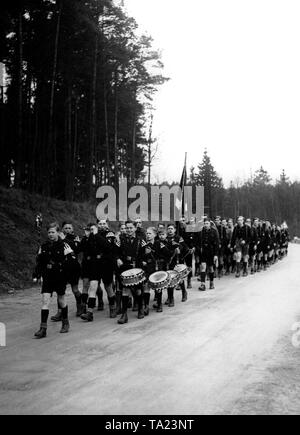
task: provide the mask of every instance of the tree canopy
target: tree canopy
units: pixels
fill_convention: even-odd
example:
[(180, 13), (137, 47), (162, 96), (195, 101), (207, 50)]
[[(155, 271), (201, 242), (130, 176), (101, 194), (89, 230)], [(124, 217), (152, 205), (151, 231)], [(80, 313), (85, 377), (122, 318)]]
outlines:
[(1, 84), (0, 117), (1, 142), (0, 183), (67, 200), (90, 198), (100, 184), (116, 184), (120, 176), (125, 176), (134, 184), (142, 175), (147, 157), (143, 149), (148, 137), (143, 126), (155, 92), (166, 79), (162, 74), (163, 66), (159, 52), (154, 49), (152, 38), (146, 35), (138, 36), (136, 22), (111, 0), (59, 0), (13, 1), (1, 1), (0, 10), (0, 62), (4, 64), (7, 77), (5, 85)]

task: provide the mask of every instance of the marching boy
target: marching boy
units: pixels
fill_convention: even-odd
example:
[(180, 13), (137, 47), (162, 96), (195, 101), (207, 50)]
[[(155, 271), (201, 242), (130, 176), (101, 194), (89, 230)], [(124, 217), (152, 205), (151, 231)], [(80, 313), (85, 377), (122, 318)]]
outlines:
[(49, 315), (49, 308), (52, 296), (55, 291), (57, 293), (59, 308), (61, 309), (62, 317), (62, 324), (61, 333), (69, 333), (68, 307), (65, 298), (65, 294), (67, 281), (66, 274), (66, 266), (71, 263), (76, 261), (76, 258), (70, 246), (61, 239), (59, 235), (59, 225), (56, 223), (51, 223), (47, 229), (48, 233), (48, 241), (41, 246), (37, 256), (36, 277), (42, 277), (43, 281), (42, 288), (42, 299), (41, 322), (40, 329), (36, 332), (35, 337), (38, 339), (42, 339), (46, 337), (47, 333), (47, 323)]

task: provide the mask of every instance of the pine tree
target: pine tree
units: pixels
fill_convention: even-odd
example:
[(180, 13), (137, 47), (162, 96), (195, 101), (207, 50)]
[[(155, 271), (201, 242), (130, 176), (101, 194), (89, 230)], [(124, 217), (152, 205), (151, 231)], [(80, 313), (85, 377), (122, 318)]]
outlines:
[(254, 186), (264, 186), (269, 185), (272, 179), (271, 178), (267, 171), (261, 166), (260, 169), (257, 170), (254, 175), (254, 179), (253, 182)]
[(281, 175), (280, 173), (280, 178), (281, 179), (277, 180), (277, 184), (280, 185), (290, 185), (290, 179), (286, 174), (284, 169), (283, 168)]
[(198, 165), (198, 173), (195, 173), (194, 178), (197, 185), (203, 186), (205, 190), (204, 194), (205, 202), (205, 207), (207, 212), (211, 217), (213, 214), (216, 210), (216, 206), (213, 206), (213, 201), (216, 200), (216, 194), (217, 190), (223, 187), (222, 179), (218, 175), (213, 166), (210, 158), (208, 154), (207, 149), (205, 149), (203, 157), (202, 163)]

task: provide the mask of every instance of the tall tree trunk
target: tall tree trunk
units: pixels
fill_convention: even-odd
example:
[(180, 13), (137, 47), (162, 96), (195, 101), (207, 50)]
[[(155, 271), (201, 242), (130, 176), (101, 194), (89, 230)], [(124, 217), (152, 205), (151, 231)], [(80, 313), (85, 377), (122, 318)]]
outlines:
[(136, 152), (136, 141), (137, 121), (137, 91), (135, 88), (134, 95), (134, 104), (133, 123), (132, 142), (132, 161), (131, 180), (131, 184), (133, 185), (135, 184), (136, 174), (136, 166), (135, 162)]
[(105, 123), (105, 133), (106, 153), (106, 165), (107, 179), (107, 183), (110, 184), (111, 178), (110, 163), (110, 159), (109, 140), (109, 132), (108, 113), (107, 90), (106, 88), (105, 77), (104, 79), (104, 103)]
[(99, 40), (98, 31), (96, 31), (95, 38), (94, 56), (93, 65), (92, 88), (92, 106), (90, 140), (90, 146), (88, 160), (88, 193), (91, 200), (94, 194), (94, 158), (95, 154), (96, 134), (96, 99), (97, 77), (97, 68), (98, 56)]
[(72, 192), (73, 199), (74, 201), (75, 187), (75, 181), (77, 165), (77, 161), (78, 143), (78, 101), (76, 101), (76, 104), (74, 118), (74, 133), (73, 152), (73, 157), (72, 155), (73, 161), (73, 168), (72, 177), (73, 181)]
[(73, 201), (73, 164), (72, 141), (72, 93), (71, 86), (69, 86), (68, 89), (67, 112), (66, 126), (67, 146), (65, 169), (66, 171), (66, 179), (65, 183), (66, 189), (65, 196), (67, 201)]
[(52, 173), (50, 169), (52, 165), (50, 163), (54, 155), (53, 142), (54, 117), (54, 99), (56, 79), (57, 72), (58, 50), (60, 32), (62, 11), (63, 4), (61, 0), (60, 3), (57, 20), (54, 49), (54, 56), (52, 73), (51, 86), (50, 100), (49, 113), (49, 122), (48, 139), (47, 154), (46, 152), (47, 158), (47, 163), (48, 173), (47, 182), (45, 187), (47, 195), (50, 195), (51, 191)]
[(14, 184), (16, 188), (20, 188), (22, 183), (23, 151), (23, 82), (23, 20), (23, 14), (20, 10), (18, 20), (18, 41), (19, 55), (18, 78), (18, 124), (17, 147), (16, 151), (15, 174), (15, 182)]
[(114, 167), (115, 189), (118, 189), (119, 179), (119, 166), (118, 168), (119, 161), (118, 157), (119, 153), (118, 148), (118, 109), (119, 111), (118, 94), (117, 82), (118, 80), (117, 74), (116, 72), (115, 83), (115, 113), (114, 144)]
[(153, 122), (153, 116), (151, 113), (151, 122), (149, 131), (148, 146), (148, 186), (149, 198), (150, 196), (151, 179), (151, 175), (152, 157), (152, 140)]

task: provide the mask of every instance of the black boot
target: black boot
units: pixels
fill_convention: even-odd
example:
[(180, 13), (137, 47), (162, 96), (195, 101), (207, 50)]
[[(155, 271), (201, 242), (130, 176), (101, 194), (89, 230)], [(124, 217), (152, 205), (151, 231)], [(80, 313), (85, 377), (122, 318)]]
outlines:
[(127, 310), (129, 297), (127, 296), (122, 296), (122, 317), (118, 320), (118, 324), (123, 325), (128, 323), (128, 319)]
[(93, 317), (93, 313), (90, 311), (89, 310), (86, 314), (82, 314), (81, 317), (82, 320), (86, 322), (93, 322), (94, 318)]
[(46, 337), (47, 335), (47, 324), (45, 323), (41, 323), (39, 331), (38, 330), (35, 334), (35, 338), (38, 339), (42, 339)]
[(157, 297), (157, 313), (161, 313), (163, 312), (162, 297), (162, 292), (160, 292)]
[(133, 306), (132, 311), (134, 312), (138, 312), (139, 308), (138, 301), (136, 296), (134, 296), (133, 299)]
[(119, 292), (117, 292), (116, 295), (116, 309), (117, 315), (121, 315), (122, 313), (122, 294)]
[(247, 277), (248, 275), (248, 263), (246, 262), (244, 262), (243, 269), (243, 277)]
[(84, 306), (81, 301), (81, 297), (80, 299), (76, 299), (76, 305), (77, 309), (76, 313), (76, 317), (80, 317), (84, 312)]
[(170, 288), (169, 290), (168, 288), (169, 302), (169, 307), (173, 307), (175, 306), (174, 295), (174, 288)]
[(216, 289), (215, 288), (214, 283), (214, 274), (212, 273), (210, 273), (210, 285), (209, 289), (212, 290)]
[(155, 295), (153, 307), (155, 309), (159, 308), (158, 307), (158, 293), (156, 289), (155, 291)]
[(110, 314), (110, 318), (113, 319), (117, 317), (116, 301), (116, 297), (114, 296), (110, 298), (109, 299), (109, 306)]
[(128, 317), (127, 312), (125, 313), (123, 313), (121, 317), (118, 321), (118, 324), (123, 325), (123, 324), (127, 324), (128, 322)]
[(99, 286), (97, 291), (98, 307), (98, 311), (104, 311), (103, 293), (103, 291), (101, 287)]
[(81, 296), (82, 307), (81, 308), (82, 313), (80, 314), (86, 314), (87, 310), (88, 296), (89, 295), (85, 293), (84, 292)]
[(144, 293), (143, 297), (144, 301), (144, 315), (147, 316), (149, 315), (149, 311), (150, 297), (151, 296), (150, 293)]
[(126, 308), (131, 309), (133, 308), (133, 302), (131, 297), (129, 297), (128, 302), (128, 307)]
[(143, 295), (141, 295), (137, 297), (138, 311), (138, 319), (144, 319), (145, 316), (144, 311)]
[(192, 289), (192, 272), (190, 272), (188, 276), (187, 283), (187, 287), (188, 289)]
[(67, 306), (62, 309), (62, 327), (60, 333), (64, 334), (69, 332), (70, 326), (68, 318), (68, 306)]
[(240, 274), (241, 267), (241, 263), (237, 263), (236, 266), (236, 278), (240, 278), (241, 272)]
[(62, 322), (62, 327), (60, 331), (61, 334), (64, 334), (69, 332), (70, 326), (69, 321), (68, 319), (64, 319)]
[(81, 317), (82, 320), (86, 322), (93, 322), (94, 318), (93, 317), (93, 312), (95, 308), (96, 304), (96, 298), (89, 298), (88, 303), (88, 310), (86, 314), (82, 314)]
[(201, 284), (199, 288), (199, 291), (206, 291), (206, 286), (205, 282), (206, 274), (205, 272), (201, 272)]
[(230, 274), (230, 264), (227, 264), (226, 269), (225, 276), (229, 276)]
[(180, 287), (182, 291), (182, 302), (186, 302), (188, 297), (188, 294), (186, 290), (185, 283), (186, 282), (182, 282), (180, 285)]
[(49, 310), (47, 309), (45, 310), (41, 310), (41, 321), (40, 330), (35, 333), (35, 337), (38, 339), (41, 339), (46, 337), (47, 333), (47, 323), (49, 315)]

